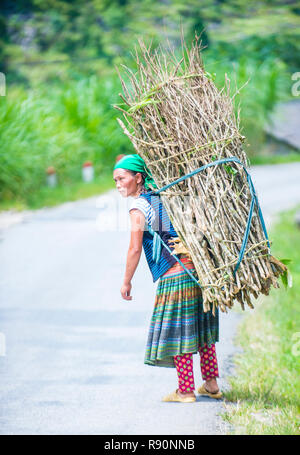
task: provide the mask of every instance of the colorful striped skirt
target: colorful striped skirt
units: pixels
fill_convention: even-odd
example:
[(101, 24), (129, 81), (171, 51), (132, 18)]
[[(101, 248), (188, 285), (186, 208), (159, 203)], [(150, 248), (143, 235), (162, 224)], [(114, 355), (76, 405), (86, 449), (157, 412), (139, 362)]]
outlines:
[[(175, 368), (173, 356), (189, 353), (197, 353), (200, 346), (209, 345), (213, 344), (219, 340), (219, 318), (218, 309), (216, 309), (214, 317), (211, 311), (204, 313), (203, 308), (202, 292), (200, 288), (183, 269), (178, 262), (172, 267), (161, 277), (157, 287), (154, 310), (152, 316), (149, 330), (144, 363), (152, 366), (171, 367)], [(193, 275), (197, 277), (193, 262), (186, 256), (182, 256), (180, 259), (188, 269), (192, 271)]]

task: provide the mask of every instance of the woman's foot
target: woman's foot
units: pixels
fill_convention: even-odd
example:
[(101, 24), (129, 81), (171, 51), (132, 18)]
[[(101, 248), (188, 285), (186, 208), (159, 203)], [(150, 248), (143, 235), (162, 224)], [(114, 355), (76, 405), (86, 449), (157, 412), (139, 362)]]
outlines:
[(196, 397), (194, 393), (193, 392), (185, 393), (180, 393), (178, 389), (163, 398), (162, 401), (167, 402), (178, 402), (189, 403), (194, 402), (196, 401)]
[(176, 391), (177, 395), (181, 397), (182, 398), (186, 397), (190, 397), (195, 398), (196, 396), (194, 392), (180, 392), (178, 388)]
[(211, 398), (217, 399), (221, 399), (223, 396), (221, 391), (220, 391), (215, 378), (209, 380), (206, 380), (204, 384), (198, 388), (197, 392), (201, 395), (205, 396), (209, 396)]
[(205, 381), (205, 382), (204, 386), (207, 392), (214, 394), (219, 392), (219, 388), (217, 382), (215, 378), (211, 378), (211, 379)]

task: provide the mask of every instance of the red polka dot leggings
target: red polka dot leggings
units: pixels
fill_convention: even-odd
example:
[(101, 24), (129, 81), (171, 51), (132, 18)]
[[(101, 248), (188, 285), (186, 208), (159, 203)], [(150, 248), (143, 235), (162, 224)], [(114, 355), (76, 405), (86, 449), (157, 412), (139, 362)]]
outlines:
[[(193, 359), (192, 354), (188, 353), (187, 354), (175, 356), (174, 358), (174, 362), (177, 371), (179, 384), (179, 391), (183, 393), (186, 392), (191, 392), (195, 390), (193, 370)], [(215, 346), (213, 343), (211, 346), (206, 345), (203, 347), (199, 347), (201, 372), (202, 377), (205, 381), (210, 379), (219, 377), (217, 360)]]

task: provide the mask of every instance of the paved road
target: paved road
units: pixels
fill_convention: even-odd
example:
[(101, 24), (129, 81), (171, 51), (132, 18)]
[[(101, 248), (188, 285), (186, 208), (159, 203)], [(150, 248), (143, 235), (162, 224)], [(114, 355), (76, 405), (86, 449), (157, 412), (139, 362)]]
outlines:
[[(224, 411), (223, 403), (199, 397), (196, 404), (161, 403), (161, 397), (177, 387), (176, 370), (150, 367), (143, 364), (144, 352), (148, 327), (152, 311), (155, 289), (143, 257), (133, 282), (133, 302), (122, 301), (119, 294), (129, 236), (128, 227), (127, 203), (113, 191), (102, 196), (65, 204), (55, 208), (23, 213), (17, 217), (0, 215), (0, 302), (1, 307), (0, 338), (0, 434), (56, 434), (161, 435), (223, 434), (228, 429), (219, 415)], [(252, 174), (264, 214), (269, 223), (280, 209), (300, 203), (300, 163), (289, 165), (266, 166), (252, 169)], [(221, 314), (221, 338), (217, 348), (221, 376), (220, 387), (227, 388), (226, 377), (233, 372), (232, 356), (238, 351), (232, 341), (242, 315), (232, 312), (226, 315)], [(199, 359), (194, 356), (196, 386), (201, 384)]]

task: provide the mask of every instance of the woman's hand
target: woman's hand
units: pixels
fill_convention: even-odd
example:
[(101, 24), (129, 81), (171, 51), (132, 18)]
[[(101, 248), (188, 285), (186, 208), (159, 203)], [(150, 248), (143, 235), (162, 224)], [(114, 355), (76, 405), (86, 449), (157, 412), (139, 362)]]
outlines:
[(123, 299), (128, 300), (132, 300), (132, 296), (130, 294), (132, 286), (131, 283), (124, 283), (121, 288), (121, 294)]

